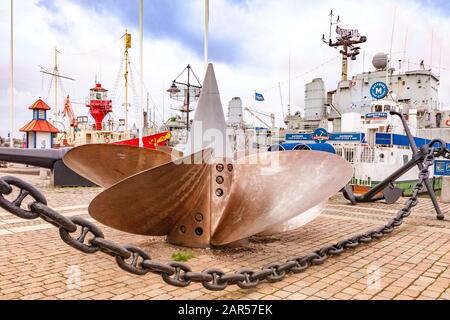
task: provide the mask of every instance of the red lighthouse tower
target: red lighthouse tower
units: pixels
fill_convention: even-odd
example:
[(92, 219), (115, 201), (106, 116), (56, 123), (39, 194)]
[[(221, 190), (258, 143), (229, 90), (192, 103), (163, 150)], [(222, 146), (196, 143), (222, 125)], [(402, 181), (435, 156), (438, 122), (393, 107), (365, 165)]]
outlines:
[(91, 115), (94, 119), (96, 123), (96, 130), (102, 130), (102, 124), (103, 120), (108, 113), (112, 112), (112, 101), (108, 99), (108, 91), (102, 87), (100, 83), (96, 83), (96, 86), (90, 90), (90, 96), (89, 103), (87, 106), (90, 110)]

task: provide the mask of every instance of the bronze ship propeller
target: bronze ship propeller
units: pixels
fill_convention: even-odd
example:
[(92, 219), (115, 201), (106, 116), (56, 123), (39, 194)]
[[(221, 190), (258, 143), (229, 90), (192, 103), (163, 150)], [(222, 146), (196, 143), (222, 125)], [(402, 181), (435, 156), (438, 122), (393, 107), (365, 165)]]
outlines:
[(96, 220), (108, 226), (129, 233), (156, 236), (167, 236), (167, 241), (173, 244), (192, 247), (224, 246), (257, 234), (268, 235), (288, 231), (302, 226), (316, 218), (322, 211), (327, 200), (345, 186), (352, 176), (352, 166), (339, 156), (328, 153), (312, 151), (265, 152), (236, 157), (231, 154), (226, 133), (225, 120), (213, 68), (210, 63), (204, 82), (194, 121), (184, 154), (169, 148), (154, 150), (121, 145), (86, 145), (75, 148), (66, 153), (63, 160), (69, 168), (106, 189), (93, 200), (89, 207), (89, 213)]

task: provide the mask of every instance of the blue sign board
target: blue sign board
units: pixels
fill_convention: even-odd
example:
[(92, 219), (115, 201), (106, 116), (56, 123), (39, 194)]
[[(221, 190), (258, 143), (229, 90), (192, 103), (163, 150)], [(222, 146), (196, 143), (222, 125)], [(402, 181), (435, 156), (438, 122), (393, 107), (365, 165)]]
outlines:
[(386, 97), (388, 95), (389, 91), (388, 87), (385, 83), (381, 82), (375, 82), (377, 83), (373, 84), (370, 90), (370, 92), (371, 96), (375, 99), (382, 99)]
[[(332, 142), (334, 141), (337, 142), (362, 142), (364, 135), (365, 134), (359, 133), (332, 133), (327, 135), (328, 139), (323, 142), (329, 141)], [(313, 134), (286, 134), (285, 136), (285, 140), (288, 141), (314, 141), (318, 141), (314, 139)]]
[(330, 135), (330, 141), (353, 142), (361, 142), (362, 140), (362, 133), (333, 133), (331, 134)]
[(437, 176), (450, 176), (450, 161), (446, 160), (437, 160), (435, 161), (434, 170), (434, 174)]
[(387, 119), (388, 115), (388, 113), (386, 112), (376, 112), (374, 113), (370, 113), (366, 114), (365, 118), (368, 119)]
[(285, 136), (285, 140), (288, 141), (311, 141), (313, 140), (311, 134), (286, 134)]

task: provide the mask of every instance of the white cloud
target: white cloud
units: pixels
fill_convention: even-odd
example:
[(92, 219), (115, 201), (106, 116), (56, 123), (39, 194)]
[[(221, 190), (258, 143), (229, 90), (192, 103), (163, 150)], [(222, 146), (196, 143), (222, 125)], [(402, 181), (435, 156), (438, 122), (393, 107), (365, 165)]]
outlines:
[[(233, 96), (242, 96), (246, 106), (277, 115), (277, 123), (282, 123), (278, 82), (282, 82), (284, 103), (287, 104), (288, 57), (290, 51), (292, 58), (292, 107), (294, 111), (303, 107), (304, 84), (316, 77), (324, 77), (328, 90), (335, 89), (340, 73), (339, 53), (320, 42), (321, 34), (328, 32), (328, 12), (333, 8), (341, 17), (343, 27), (359, 28), (362, 34), (368, 36), (368, 42), (362, 46), (366, 53), (365, 70), (371, 68), (371, 54), (390, 50), (393, 13), (397, 6), (397, 17), (393, 43), (394, 61), (403, 57), (405, 34), (408, 27), (407, 50), (406, 58), (411, 59), (411, 69), (422, 59), (429, 65), (433, 53), (432, 65), (439, 66), (442, 43), (442, 66), (450, 66), (449, 47), (447, 43), (450, 26), (450, 18), (436, 9), (422, 7), (416, 0), (398, 0), (360, 1), (342, 0), (309, 1), (281, 0), (277, 1), (249, 0), (245, 6), (239, 6), (224, 0), (212, 0), (211, 5), (211, 42), (227, 38), (227, 43), (232, 43), (229, 52), (237, 52), (240, 60), (234, 64), (221, 62), (215, 65), (224, 108)], [(98, 73), (105, 87), (113, 90), (123, 52), (120, 38), (126, 27), (118, 18), (77, 6), (68, 0), (54, 2), (60, 11), (56, 14), (28, 0), (15, 0), (16, 11), (15, 32), (16, 109), (15, 126), (16, 130), (30, 119), (30, 113), (26, 108), (39, 96), (48, 97), (48, 77), (42, 90), (38, 64), (51, 69), (53, 65), (53, 49), (56, 45), (61, 52), (60, 61), (60, 73), (77, 78), (75, 83), (64, 82), (65, 89), (76, 101), (83, 102)], [(165, 91), (175, 77), (189, 62), (200, 77), (204, 68), (202, 58), (181, 44), (174, 41), (145, 37), (145, 82), (160, 111), (156, 119), (161, 121), (163, 100), (165, 94), (165, 118), (174, 113), (169, 105), (177, 106), (177, 102), (171, 101)], [(9, 54), (7, 42), (9, 38), (9, 1), (3, 1), (0, 5), (0, 36), (4, 41), (0, 54), (0, 135), (5, 136), (8, 130), (8, 82)], [(197, 30), (203, 19), (202, 0), (190, 4), (191, 13), (179, 19), (192, 19), (192, 28)], [(449, 84), (450, 76), (448, 70), (442, 70), (441, 99), (450, 102)], [(363, 54), (351, 66), (352, 75), (362, 70)], [(253, 98), (254, 89), (260, 91), (266, 96), (266, 102), (256, 103)], [(138, 63), (138, 44), (135, 36), (132, 51), (133, 62)], [(87, 114), (87, 107), (76, 105), (76, 113), (80, 115)], [(47, 102), (53, 107), (53, 94), (49, 95)], [(249, 122), (258, 122), (247, 115)], [(137, 30), (131, 29), (132, 33), (137, 37)], [(122, 111), (116, 108), (116, 112), (119, 117)], [(431, 49), (432, 29), (434, 41)]]

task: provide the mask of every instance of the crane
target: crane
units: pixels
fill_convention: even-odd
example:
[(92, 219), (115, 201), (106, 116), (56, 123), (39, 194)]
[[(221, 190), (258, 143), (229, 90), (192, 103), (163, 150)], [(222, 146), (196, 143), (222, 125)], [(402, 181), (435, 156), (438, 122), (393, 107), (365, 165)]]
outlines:
[[(249, 113), (257, 119), (268, 128), (273, 129), (275, 128), (275, 116), (273, 113), (269, 114), (264, 113), (259, 111), (253, 110), (249, 108), (245, 108), (245, 111), (249, 112)], [(270, 125), (259, 116), (258, 115), (258, 114), (266, 117), (270, 117), (271, 123), (271, 125)]]
[(69, 94), (65, 100), (64, 109), (63, 114), (65, 115), (63, 116), (68, 118), (70, 126), (74, 128), (77, 128), (78, 126), (78, 122), (73, 111), (71, 104)]

